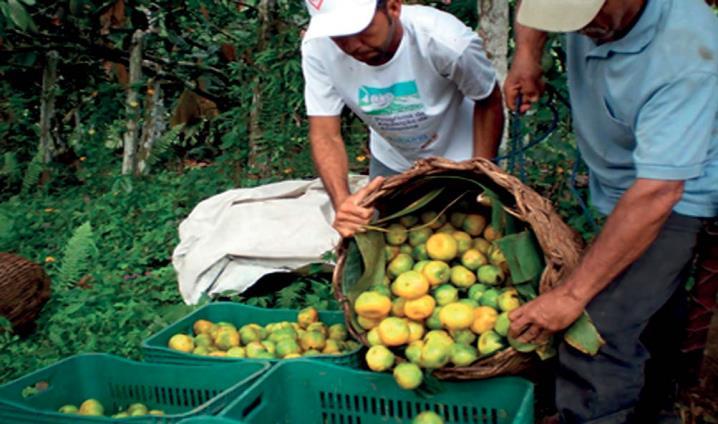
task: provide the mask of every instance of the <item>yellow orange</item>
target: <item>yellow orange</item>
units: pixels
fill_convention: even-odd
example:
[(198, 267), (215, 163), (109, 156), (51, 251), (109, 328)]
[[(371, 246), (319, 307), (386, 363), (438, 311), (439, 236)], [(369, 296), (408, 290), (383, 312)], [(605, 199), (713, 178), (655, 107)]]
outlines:
[(392, 292), (393, 294), (410, 300), (418, 298), (426, 294), (429, 289), (429, 284), (426, 278), (423, 274), (416, 271), (408, 271), (400, 275), (399, 275), (392, 285)]
[(469, 328), (474, 320), (474, 312), (472, 307), (464, 303), (459, 302), (455, 302), (443, 306), (439, 316), (440, 321), (444, 327), (450, 330), (459, 330)]
[(413, 320), (423, 320), (431, 316), (436, 305), (435, 299), (429, 295), (426, 294), (418, 298), (406, 301), (404, 311), (407, 317)]
[(355, 302), (354, 307), (356, 313), (360, 316), (371, 319), (380, 319), (386, 317), (390, 312), (392, 305), (389, 297), (374, 291), (366, 291), (368, 292), (361, 293)]
[(410, 332), (408, 324), (404, 319), (396, 317), (389, 317), (382, 320), (378, 327), (379, 336), (383, 344), (387, 346), (399, 346), (409, 342)]
[(443, 233), (436, 233), (429, 238), (426, 243), (427, 252), (430, 258), (437, 260), (450, 261), (455, 258), (458, 252), (458, 244), (455, 238), (451, 234)]
[(482, 334), (493, 329), (496, 322), (498, 316), (498, 312), (493, 308), (486, 306), (481, 306), (474, 309), (474, 319), (471, 325), (471, 329), (474, 333), (478, 334)]

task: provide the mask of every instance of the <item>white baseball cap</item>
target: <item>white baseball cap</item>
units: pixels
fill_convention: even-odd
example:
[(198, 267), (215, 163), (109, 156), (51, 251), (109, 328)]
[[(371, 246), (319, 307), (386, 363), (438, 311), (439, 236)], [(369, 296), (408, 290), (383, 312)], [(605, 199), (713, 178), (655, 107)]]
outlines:
[(545, 31), (554, 32), (571, 32), (579, 30), (583, 28), (593, 20), (603, 6), (606, 0), (522, 0), (517, 16), (517, 20), (521, 25)]
[(371, 23), (376, 10), (377, 0), (304, 0), (311, 17), (310, 23), (304, 35), (304, 40), (321, 37), (332, 37), (349, 35), (359, 33)]

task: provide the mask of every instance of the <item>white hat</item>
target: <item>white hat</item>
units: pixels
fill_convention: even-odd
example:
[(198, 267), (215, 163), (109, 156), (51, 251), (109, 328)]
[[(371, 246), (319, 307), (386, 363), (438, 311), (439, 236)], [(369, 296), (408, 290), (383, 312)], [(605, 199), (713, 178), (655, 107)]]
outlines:
[(355, 34), (360, 32), (370, 24), (376, 11), (377, 0), (304, 0), (311, 17), (310, 23), (303, 38), (307, 40), (312, 38), (341, 36)]
[(517, 20), (521, 25), (545, 31), (556, 32), (572, 32), (582, 29), (594, 19), (604, 4), (606, 0), (522, 0), (517, 16)]

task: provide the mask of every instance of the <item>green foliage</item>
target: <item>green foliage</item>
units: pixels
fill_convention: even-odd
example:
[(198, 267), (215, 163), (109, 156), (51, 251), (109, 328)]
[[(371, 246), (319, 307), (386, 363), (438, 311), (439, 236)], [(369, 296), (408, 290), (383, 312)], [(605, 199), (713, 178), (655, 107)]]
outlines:
[(40, 177), (44, 169), (42, 155), (39, 151), (28, 164), (22, 181), (22, 190), (25, 194), (30, 191), (39, 184)]
[(97, 253), (97, 247), (95, 243), (93, 231), (90, 222), (85, 222), (76, 229), (67, 244), (64, 250), (58, 275), (57, 284), (62, 288), (66, 288), (76, 283), (92, 266), (92, 262)]
[(237, 295), (229, 296), (230, 300), (241, 302), (253, 306), (273, 308), (299, 309), (311, 306), (319, 310), (338, 310), (339, 306), (333, 294), (329, 277), (320, 273), (310, 273), (310, 275), (303, 277), (299, 277), (289, 285), (273, 293), (256, 296)]

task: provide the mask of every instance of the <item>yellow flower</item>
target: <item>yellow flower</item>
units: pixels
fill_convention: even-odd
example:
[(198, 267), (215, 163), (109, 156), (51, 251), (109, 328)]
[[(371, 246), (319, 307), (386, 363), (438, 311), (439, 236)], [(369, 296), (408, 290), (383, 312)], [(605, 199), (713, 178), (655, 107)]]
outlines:
[(294, 169), (290, 167), (286, 168), (282, 171), (286, 174), (290, 174), (294, 172)]
[(45, 263), (52, 263), (56, 261), (56, 259), (55, 258), (51, 256), (47, 256), (45, 259)]
[(364, 155), (357, 155), (355, 159), (359, 162), (363, 162), (368, 158)]

